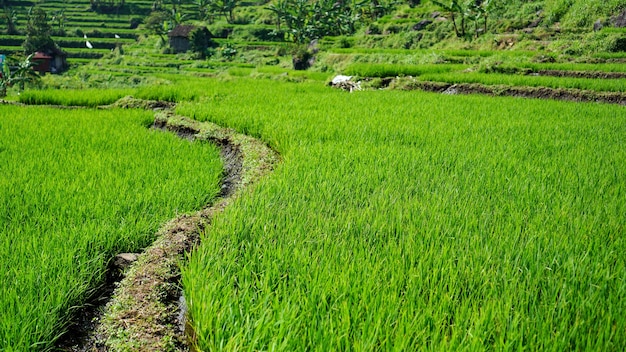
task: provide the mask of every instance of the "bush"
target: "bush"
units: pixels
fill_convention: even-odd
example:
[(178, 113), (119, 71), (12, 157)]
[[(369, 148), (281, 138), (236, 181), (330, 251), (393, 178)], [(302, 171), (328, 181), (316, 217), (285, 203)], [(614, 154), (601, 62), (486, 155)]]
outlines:
[(207, 57), (209, 47), (211, 47), (215, 45), (211, 38), (211, 34), (206, 27), (200, 27), (202, 28), (197, 28), (190, 33), (190, 49), (195, 53), (201, 58), (203, 59)]
[(342, 36), (343, 37), (340, 37), (337, 43), (337, 47), (342, 48), (350, 48), (354, 46), (354, 42), (355, 42), (354, 38)]
[(298, 47), (293, 54), (292, 59), (293, 68), (296, 70), (306, 70), (312, 65), (314, 57), (312, 53), (305, 47)]
[(130, 24), (129, 28), (132, 29), (136, 29), (142, 22), (143, 24), (143, 18), (137, 17), (132, 17), (129, 22)]

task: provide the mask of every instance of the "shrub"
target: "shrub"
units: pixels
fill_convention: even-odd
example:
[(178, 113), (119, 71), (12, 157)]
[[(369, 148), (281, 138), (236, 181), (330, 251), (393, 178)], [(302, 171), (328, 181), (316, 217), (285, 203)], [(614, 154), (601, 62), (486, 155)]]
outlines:
[(129, 20), (130, 27), (129, 25), (130, 30), (131, 29), (136, 29), (142, 22), (143, 24), (143, 18), (138, 17), (134, 17)]

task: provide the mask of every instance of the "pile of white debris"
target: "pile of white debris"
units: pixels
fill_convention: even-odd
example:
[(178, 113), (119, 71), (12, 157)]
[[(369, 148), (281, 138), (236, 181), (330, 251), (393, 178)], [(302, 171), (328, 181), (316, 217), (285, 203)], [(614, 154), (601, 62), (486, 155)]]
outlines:
[(332, 80), (330, 83), (331, 87), (342, 89), (350, 92), (363, 90), (361, 89), (360, 81), (353, 81), (353, 76), (337, 75)]

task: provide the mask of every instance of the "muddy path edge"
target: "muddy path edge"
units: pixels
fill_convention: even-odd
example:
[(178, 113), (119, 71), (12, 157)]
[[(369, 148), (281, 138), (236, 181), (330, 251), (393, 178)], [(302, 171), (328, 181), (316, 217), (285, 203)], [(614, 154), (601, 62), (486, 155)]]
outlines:
[[(175, 104), (155, 101), (149, 101), (126, 97), (111, 105), (99, 107), (99, 109), (122, 108), (137, 108), (154, 111), (155, 118), (151, 128), (172, 132), (185, 139), (208, 142), (218, 146), (224, 166), (220, 192), (214, 201), (198, 212), (181, 215), (162, 225), (155, 236), (155, 241), (140, 254), (121, 254), (122, 258), (128, 256), (133, 257), (132, 262), (122, 270), (116, 262), (121, 255), (111, 259), (111, 264), (107, 270), (107, 279), (100, 291), (85, 304), (85, 308), (75, 312), (72, 327), (57, 342), (56, 349), (63, 351), (184, 351), (195, 350), (195, 336), (187, 315), (187, 309), (180, 282), (180, 264), (199, 242), (201, 233), (209, 226), (214, 215), (222, 211), (246, 189), (272, 170), (280, 160), (278, 153), (259, 140), (209, 122), (200, 122), (175, 114)], [(94, 301), (104, 303), (99, 306)], [(113, 282), (115, 275), (118, 282)]]
[(475, 94), (489, 96), (504, 96), (533, 99), (541, 99), (567, 101), (574, 102), (601, 103), (622, 105), (626, 105), (626, 92), (593, 91), (569, 88), (559, 88), (520, 86), (498, 85), (489, 85), (478, 83), (450, 83), (430, 81), (421, 81), (413, 77), (408, 76), (400, 78), (392, 77), (383, 79), (385, 86), (391, 89), (402, 90), (418, 90), (453, 95), (459, 94), (466, 95)]

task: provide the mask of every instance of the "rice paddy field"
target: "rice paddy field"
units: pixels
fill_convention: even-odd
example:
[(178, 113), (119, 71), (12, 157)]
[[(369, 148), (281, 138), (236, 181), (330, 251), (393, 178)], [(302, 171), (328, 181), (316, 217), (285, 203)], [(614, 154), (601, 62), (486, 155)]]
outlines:
[(24, 107), (1, 105), (0, 110), (0, 271), (0, 351), (50, 350), (56, 340), (67, 327), (71, 314), (83, 304), (102, 282), (107, 264), (114, 254), (139, 251), (154, 240), (156, 230), (165, 222), (179, 214), (199, 209), (209, 203), (218, 194), (222, 168), (217, 149), (212, 145), (189, 142), (169, 133), (148, 129), (153, 119), (152, 113), (135, 110), (114, 110), (108, 111), (88, 109), (68, 110), (38, 107)]
[(565, 77), (547, 77), (527, 76), (507, 74), (497, 74), (493, 73), (489, 74), (481, 73), (443, 73), (441, 74), (425, 74), (419, 77), (423, 80), (439, 82), (454, 83), (480, 83), (488, 85), (495, 85), (499, 84), (504, 85), (526, 87), (570, 88), (585, 90), (590, 90), (600, 92), (624, 92), (626, 85), (626, 78), (614, 79), (573, 78)]
[[(0, 351), (55, 350), (55, 343), (67, 330), (71, 317), (101, 285), (108, 262), (116, 253), (140, 251), (152, 242), (159, 227), (175, 216), (203, 208), (218, 196), (223, 170), (216, 147), (148, 128), (154, 119), (153, 111), (95, 109), (127, 96), (177, 103), (176, 113), (200, 121), (209, 121), (262, 140), (281, 155), (281, 163), (261, 181), (242, 191), (201, 235), (201, 244), (183, 260), (181, 284), (187, 303), (194, 348), (199, 351), (252, 351), (575, 350), (626, 351), (626, 105), (403, 91), (371, 84), (373, 89), (349, 93), (327, 86), (335, 73), (370, 78), (413, 76), (419, 81), (558, 88), (617, 94), (626, 92), (624, 52), (575, 55), (524, 50), (477, 50), (465, 45), (444, 49), (338, 48), (341, 38), (321, 38), (319, 56), (308, 71), (293, 71), (289, 43), (249, 39), (242, 24), (211, 23), (232, 30), (232, 38), (217, 38), (217, 44), (234, 50), (231, 58), (217, 50), (207, 59), (198, 60), (190, 54), (168, 55), (155, 36), (146, 37), (146, 28), (129, 29), (131, 18), (149, 13), (153, 1), (128, 1), (128, 13), (112, 15), (86, 13), (86, 0), (40, 2), (51, 13), (64, 8), (66, 36), (54, 36), (75, 64), (65, 76), (45, 75), (41, 88), (9, 89), (9, 99), (32, 107), (0, 104)], [(0, 48), (6, 54), (20, 51), (21, 36), (1, 35)], [(29, 0), (17, 4), (22, 25)], [(82, 33), (87, 34), (94, 49), (85, 48)], [(191, 14), (195, 5), (188, 3), (180, 8)], [(272, 24), (248, 23), (261, 28)]]
[(372, 91), (349, 94), (313, 84), (295, 84), (264, 81), (237, 80), (226, 82), (207, 81), (201, 85), (206, 95), (198, 101), (179, 105), (178, 112), (202, 120), (209, 120), (261, 138), (282, 153), (285, 162), (261, 184), (230, 207), (203, 236), (202, 244), (184, 267), (183, 281), (200, 350), (621, 350), (626, 346), (626, 269), (625, 265), (626, 183), (625, 161), (626, 109), (622, 106), (475, 96), (445, 96), (422, 92)]
[[(242, 67), (231, 78), (203, 78), (161, 74), (170, 84), (101, 91), (29, 90), (18, 97), (23, 103), (97, 106), (130, 94), (143, 98), (178, 102), (177, 113), (197, 120), (214, 122), (263, 140), (281, 154), (283, 160), (274, 172), (234, 201), (202, 235), (202, 242), (183, 265), (182, 281), (198, 350), (538, 350), (622, 350), (626, 345), (626, 271), (625, 251), (626, 199), (626, 107), (617, 105), (479, 96), (451, 96), (415, 91), (378, 90), (349, 93), (330, 88), (318, 79), (298, 83), (249, 77), (253, 69)], [(221, 167), (213, 147), (189, 143), (169, 134), (147, 130), (152, 113), (138, 111), (64, 110), (41, 107), (2, 106), (0, 123), (2, 168), (3, 279), (0, 323), (0, 346), (2, 350), (48, 349), (65, 328), (66, 319), (101, 278), (110, 255), (147, 246), (159, 225), (176, 214), (199, 208), (217, 194)], [(254, 69), (278, 74), (280, 70)]]

